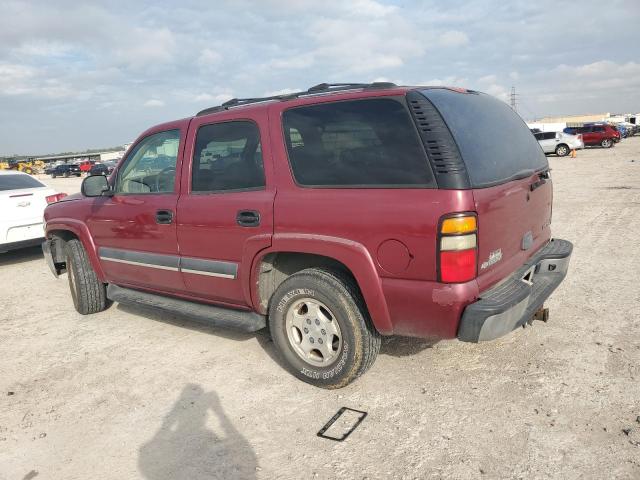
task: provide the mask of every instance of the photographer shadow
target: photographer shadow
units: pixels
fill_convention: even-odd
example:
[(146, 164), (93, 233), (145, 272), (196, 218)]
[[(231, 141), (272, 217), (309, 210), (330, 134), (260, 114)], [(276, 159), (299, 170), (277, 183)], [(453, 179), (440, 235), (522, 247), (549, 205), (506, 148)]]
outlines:
[[(215, 392), (206, 392), (197, 384), (187, 384), (171, 410), (165, 417), (161, 427), (151, 440), (141, 446), (138, 461), (139, 470), (148, 480), (252, 479), (256, 477), (257, 458), (248, 442), (235, 428), (226, 416)], [(207, 422), (216, 424), (215, 431), (207, 427)], [(214, 415), (213, 422), (209, 422), (210, 415)]]

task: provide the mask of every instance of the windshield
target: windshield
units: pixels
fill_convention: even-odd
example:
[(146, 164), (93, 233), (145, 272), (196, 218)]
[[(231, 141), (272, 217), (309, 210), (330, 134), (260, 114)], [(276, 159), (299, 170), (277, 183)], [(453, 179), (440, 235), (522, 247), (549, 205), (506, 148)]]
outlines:
[(480, 93), (462, 93), (442, 88), (421, 89), (422, 94), (433, 103), (447, 124), (457, 144), (466, 166), (473, 188), (482, 188), (506, 182), (548, 168), (548, 162), (538, 143), (521, 117), (505, 103), (492, 96)]

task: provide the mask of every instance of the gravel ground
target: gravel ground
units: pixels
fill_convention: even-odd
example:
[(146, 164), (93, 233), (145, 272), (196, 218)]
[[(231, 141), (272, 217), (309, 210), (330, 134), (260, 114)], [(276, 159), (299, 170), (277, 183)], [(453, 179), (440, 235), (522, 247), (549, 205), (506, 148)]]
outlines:
[[(640, 138), (629, 138), (610, 150), (594, 149), (578, 152), (578, 158), (550, 158), (555, 186), (554, 235), (574, 241), (575, 249), (568, 277), (548, 303), (552, 319), (490, 343), (475, 345), (452, 341), (433, 342), (401, 338), (386, 339), (376, 364), (361, 380), (340, 391), (323, 391), (288, 376), (275, 359), (273, 346), (265, 334), (245, 335), (196, 325), (174, 317), (116, 305), (101, 314), (85, 317), (74, 313), (65, 278), (54, 280), (36, 248), (0, 255), (0, 478), (5, 479), (145, 479), (404, 478), (558, 478), (567, 479), (640, 478), (640, 290), (638, 286), (640, 218)], [(342, 405), (366, 411), (370, 414), (344, 443), (317, 438), (316, 432)], [(55, 179), (49, 183), (68, 193), (79, 190), (78, 179)]]

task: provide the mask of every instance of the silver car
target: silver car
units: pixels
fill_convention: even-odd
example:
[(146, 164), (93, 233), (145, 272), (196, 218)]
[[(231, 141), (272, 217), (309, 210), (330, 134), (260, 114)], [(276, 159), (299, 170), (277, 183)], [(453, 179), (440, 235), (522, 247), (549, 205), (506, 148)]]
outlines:
[(584, 149), (584, 144), (581, 135), (573, 135), (560, 132), (536, 132), (534, 134), (545, 154), (549, 154), (554, 153), (561, 157), (568, 155), (573, 150)]

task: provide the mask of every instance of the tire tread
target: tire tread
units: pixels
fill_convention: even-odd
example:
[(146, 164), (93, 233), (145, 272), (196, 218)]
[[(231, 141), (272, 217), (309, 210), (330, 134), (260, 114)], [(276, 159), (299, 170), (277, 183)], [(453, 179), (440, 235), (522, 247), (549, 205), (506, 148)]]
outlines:
[(106, 291), (105, 285), (99, 281), (96, 274), (89, 261), (86, 251), (78, 239), (68, 240), (66, 247), (67, 258), (71, 260), (71, 266), (67, 265), (67, 268), (74, 268), (76, 284), (77, 311), (84, 315), (95, 313), (105, 310), (107, 306)]

